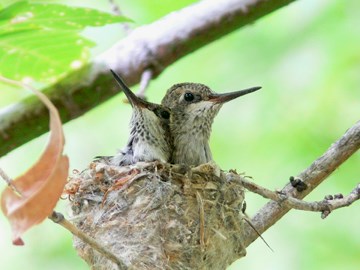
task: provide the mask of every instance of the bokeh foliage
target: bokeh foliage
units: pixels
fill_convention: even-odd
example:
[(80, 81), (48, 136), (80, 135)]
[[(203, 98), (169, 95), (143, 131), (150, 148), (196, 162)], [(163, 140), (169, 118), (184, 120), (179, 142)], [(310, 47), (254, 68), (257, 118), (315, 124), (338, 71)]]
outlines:
[[(360, 17), (357, 12), (360, 8), (360, 1), (322, 0), (300, 0), (263, 18), (252, 25), (233, 33), (178, 61), (151, 83), (148, 93), (149, 100), (159, 102), (166, 89), (175, 83), (187, 81), (201, 82), (220, 92), (231, 91), (256, 85), (264, 86), (261, 91), (225, 105), (215, 120), (211, 142), (214, 158), (223, 169), (235, 168), (252, 176), (257, 183), (273, 189), (282, 187), (290, 175), (296, 175), (320, 155), (353, 124), (360, 119), (360, 68), (359, 33)], [(335, 211), (325, 220), (320, 220), (320, 214), (291, 211), (287, 216), (263, 235), (276, 253), (271, 252), (259, 240), (249, 247), (247, 257), (233, 264), (230, 269), (360, 269), (360, 235), (358, 231), (359, 218), (357, 214), (359, 207), (358, 203), (351, 207)], [(121, 94), (83, 116), (65, 125), (67, 143), (66, 150), (71, 160), (71, 167), (82, 170), (94, 156), (112, 154), (126, 143), (131, 108), (122, 102)], [(2, 269), (88, 269), (72, 249), (69, 234), (48, 221), (25, 235), (27, 246), (20, 248), (11, 246), (9, 227), (1, 215), (1, 253)], [(168, 13), (194, 1), (170, 1), (124, 0), (118, 2), (124, 14), (134, 20), (136, 26), (149, 23)], [(360, 158), (358, 152), (341, 167), (319, 188), (305, 199), (310, 200), (321, 200), (323, 195), (350, 191), (359, 180)], [(13, 176), (19, 175), (37, 156), (47, 137), (43, 136), (10, 153), (0, 160), (0, 165)], [(120, 25), (111, 25), (103, 28), (86, 30), (84, 34), (99, 44), (91, 51), (95, 54), (109, 46), (122, 34)], [(253, 214), (265, 201), (247, 192), (248, 213)], [(84, 1), (75, 3), (110, 12), (110, 4), (106, 1)], [(23, 95), (19, 89), (10, 93), (1, 92), (1, 105), (12, 102)], [(56, 1), (63, 3), (72, 1)]]
[[(49, 83), (54, 83), (61, 77), (75, 69), (78, 69), (88, 62), (90, 55), (90, 48), (97, 44), (79, 33), (87, 27), (97, 27), (113, 23), (124, 22), (130, 20), (122, 16), (118, 16), (94, 9), (77, 7), (73, 7), (61, 4), (51, 3), (33, 3), (26, 1), (20, 1), (9, 5), (0, 10), (0, 74), (8, 78), (29, 83), (39, 83), (43, 85)], [(1, 85), (4, 89), (7, 85)]]

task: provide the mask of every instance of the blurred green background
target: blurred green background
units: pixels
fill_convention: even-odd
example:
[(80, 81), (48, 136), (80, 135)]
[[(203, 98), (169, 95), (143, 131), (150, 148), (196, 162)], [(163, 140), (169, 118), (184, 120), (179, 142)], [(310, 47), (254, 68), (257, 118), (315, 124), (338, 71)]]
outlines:
[[(355, 0), (346, 1), (336, 0), (300, 0), (187, 56), (166, 69), (149, 87), (148, 96), (151, 101), (159, 102), (167, 89), (173, 84), (187, 81), (204, 83), (219, 92), (232, 91), (261, 84), (263, 90), (226, 104), (222, 109), (214, 122), (211, 143), (214, 159), (224, 169), (234, 169), (252, 176), (256, 182), (271, 189), (283, 188), (290, 175), (297, 175), (319, 156), (350, 127), (359, 120), (360, 110), (360, 2)], [(323, 221), (318, 213), (292, 211), (263, 235), (275, 252), (271, 252), (259, 239), (250, 246), (246, 257), (230, 266), (230, 270), (241, 269), (350, 269), (360, 269), (359, 202), (350, 207), (336, 211)], [(65, 125), (66, 151), (70, 158), (72, 169), (84, 169), (94, 156), (113, 154), (126, 144), (131, 107), (122, 102), (123, 98), (121, 94), (81, 117)], [(47, 220), (24, 235), (25, 247), (11, 246), (11, 232), (8, 222), (0, 214), (0, 261), (2, 270), (33, 269), (88, 269), (87, 265), (76, 255), (68, 232)], [(194, 1), (175, 1), (117, 0), (122, 12), (136, 22), (135, 26), (149, 23)], [(325, 194), (348, 193), (359, 182), (360, 156), (357, 152), (306, 200), (321, 200)], [(0, 166), (14, 178), (30, 166), (39, 155), (48, 137), (42, 136), (8, 154), (0, 160)], [(105, 49), (124, 35), (118, 24), (97, 29), (87, 29), (84, 34), (99, 44), (93, 51), (94, 56)], [(0, 93), (2, 106), (15, 102), (28, 93), (17, 90)], [(266, 201), (247, 192), (248, 215), (254, 214)], [(94, 7), (106, 11), (112, 10), (107, 0), (97, 1), (77, 1), (76, 5)], [(57, 209), (66, 212), (66, 203), (61, 201)], [(74, 4), (72, 0), (56, 2)]]

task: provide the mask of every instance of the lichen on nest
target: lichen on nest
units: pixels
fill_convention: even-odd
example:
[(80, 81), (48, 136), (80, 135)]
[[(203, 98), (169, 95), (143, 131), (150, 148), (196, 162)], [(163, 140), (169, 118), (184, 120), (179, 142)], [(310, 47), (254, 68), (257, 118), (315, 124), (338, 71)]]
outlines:
[[(231, 173), (223, 173), (217, 166), (206, 164), (193, 168), (156, 162), (146, 163), (140, 162), (131, 166), (122, 167), (112, 166), (99, 161), (91, 163), (88, 169), (73, 174), (70, 178), (65, 190), (69, 196), (71, 208), (70, 216), (76, 226), (102, 244), (120, 259), (131, 269), (224, 269), (235, 260), (245, 255), (246, 251), (242, 244), (243, 215), (241, 210), (244, 198), (244, 190), (239, 182), (232, 180)], [(75, 237), (74, 244), (80, 256), (94, 269), (119, 269), (116, 265)]]

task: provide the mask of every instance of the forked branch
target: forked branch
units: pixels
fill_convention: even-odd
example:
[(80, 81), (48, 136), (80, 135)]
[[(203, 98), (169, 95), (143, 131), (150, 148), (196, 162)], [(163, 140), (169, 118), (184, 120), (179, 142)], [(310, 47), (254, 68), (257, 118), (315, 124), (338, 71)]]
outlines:
[(308, 202), (293, 197), (288, 194), (281, 191), (272, 191), (242, 177), (234, 175), (234, 178), (240, 182), (246, 189), (259, 195), (263, 197), (271, 200), (277, 202), (279, 205), (299, 210), (317, 212), (322, 212), (322, 218), (326, 218), (330, 212), (336, 209), (344, 207), (349, 206), (354, 202), (360, 199), (360, 183), (353, 189), (349, 195), (345, 196), (340, 195), (336, 196), (327, 196), (324, 200), (320, 201)]
[[(279, 220), (294, 206), (294, 202), (293, 198), (302, 199), (314, 189), (323, 181), (337, 168), (360, 148), (360, 120), (354, 126), (347, 130), (345, 134), (337, 141), (331, 145), (329, 149), (320, 157), (312, 163), (309, 167), (299, 174), (297, 178), (301, 179), (307, 184), (308, 188), (302, 192), (298, 192), (289, 183), (282, 189), (281, 193), (286, 195), (287, 198), (293, 197), (286, 203), (279, 204), (278, 202), (274, 201), (269, 202), (260, 209), (252, 219), (252, 223), (260, 233), (262, 233), (272, 226)], [(359, 195), (359, 184), (351, 194), (343, 199), (335, 200), (333, 203), (328, 201), (330, 210), (341, 207), (355, 200)], [(250, 226), (244, 225), (246, 226), (245, 231), (245, 246), (249, 246), (258, 236)], [(293, 202), (292, 206), (289, 201)]]

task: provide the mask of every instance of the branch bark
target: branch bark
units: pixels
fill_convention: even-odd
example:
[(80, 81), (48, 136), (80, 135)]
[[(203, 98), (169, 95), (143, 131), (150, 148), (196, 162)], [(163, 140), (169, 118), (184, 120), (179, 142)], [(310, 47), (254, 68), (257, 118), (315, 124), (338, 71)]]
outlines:
[[(137, 28), (126, 37), (86, 66), (74, 71), (57, 83), (48, 87), (44, 91), (59, 110), (63, 123), (78, 117), (118, 93), (118, 90), (109, 72), (111, 67), (125, 79), (128, 85), (133, 85), (139, 82), (144, 70), (150, 69), (154, 77), (158, 76), (166, 67), (182, 57), (241, 27), (251, 23), (260, 18), (294, 1), (295, 0), (223, 0), (220, 5), (218, 1), (210, 0), (205, 0), (170, 14), (151, 24)], [(48, 112), (37, 99), (30, 97), (15, 105), (4, 109), (0, 113), (0, 156), (46, 132), (48, 128)]]
[[(289, 182), (282, 190), (282, 193), (286, 194), (295, 198), (302, 199), (314, 189), (345, 161), (360, 148), (360, 120), (355, 125), (348, 130), (346, 132), (337, 142), (333, 143), (325, 153), (311, 164), (308, 168), (301, 172), (297, 178), (299, 178), (307, 184), (308, 188), (301, 192), (297, 192), (295, 188), (293, 188)], [(291, 208), (287, 205), (281, 205), (277, 202), (271, 201), (264, 205), (256, 214), (251, 221), (257, 230), (261, 234), (273, 225), (285, 215)], [(249, 246), (252, 242), (256, 240), (258, 236), (249, 225), (245, 224), (245, 247)]]

